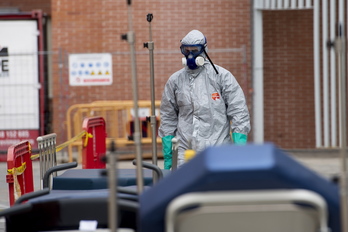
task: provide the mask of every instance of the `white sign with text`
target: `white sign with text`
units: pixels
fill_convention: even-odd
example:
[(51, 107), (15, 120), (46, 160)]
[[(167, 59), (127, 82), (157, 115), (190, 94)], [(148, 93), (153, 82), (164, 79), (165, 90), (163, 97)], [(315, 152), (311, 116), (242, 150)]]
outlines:
[(69, 54), (69, 84), (72, 86), (81, 86), (104, 85), (111, 85), (113, 80), (112, 75), (112, 55), (108, 53), (93, 53), (89, 54)]

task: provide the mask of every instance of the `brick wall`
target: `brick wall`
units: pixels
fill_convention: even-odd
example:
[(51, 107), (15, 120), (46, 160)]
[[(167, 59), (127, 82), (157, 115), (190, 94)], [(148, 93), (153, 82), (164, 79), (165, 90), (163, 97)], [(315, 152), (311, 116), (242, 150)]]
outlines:
[(313, 58), (313, 14), (311, 10), (302, 10), (300, 11), (264, 11), (264, 89), (265, 141), (271, 141), (284, 148), (315, 148), (315, 143), (314, 96), (314, 77)]
[[(154, 17), (151, 24), (153, 39), (155, 46), (154, 54), (155, 72), (155, 91), (156, 99), (160, 100), (165, 83), (171, 74), (181, 68), (180, 40), (192, 29), (199, 29), (206, 35), (209, 49), (239, 48), (244, 44), (247, 49), (247, 57), (250, 62), (250, 1), (229, 0), (215, 1), (209, 0), (188, 2), (181, 0), (177, 1), (159, 0), (157, 1), (134, 1), (132, 7), (133, 30), (136, 35), (135, 48), (137, 52), (137, 74), (140, 100), (151, 100), (150, 87), (149, 54), (148, 49), (143, 47), (143, 43), (149, 41), (149, 24), (146, 19), (147, 13), (152, 13)], [(127, 8), (126, 1), (102, 0), (91, 0), (87, 1), (79, 0), (64, 0), (56, 1), (52, 0), (52, 42), (53, 50), (62, 50), (65, 65), (66, 65), (68, 53), (113, 53), (113, 82), (112, 86), (82, 87), (73, 87), (68, 85), (68, 73), (66, 69), (63, 74), (59, 74), (57, 55), (53, 65), (54, 80), (53, 91), (54, 131), (62, 138), (65, 134), (65, 113), (69, 106), (78, 103), (86, 103), (97, 100), (132, 100), (132, 89), (130, 61), (129, 44), (121, 40), (120, 36), (128, 31)], [(247, 91), (247, 85), (250, 81), (250, 67), (243, 66), (243, 57), (241, 53), (236, 52), (232, 53), (211, 53), (210, 56), (212, 60), (230, 70)]]
[(50, 15), (51, 9), (51, 1), (49, 0), (1, 0), (0, 3), (0, 8), (6, 8), (10, 7), (17, 8), (22, 12), (29, 12), (33, 10), (39, 9), (43, 10), (41, 11), (47, 15)]
[[(128, 18), (126, 1), (102, 0), (58, 0), (52, 0), (50, 5), (48, 1), (10, 1), (1, 1), (0, 6), (18, 6), (24, 11), (40, 8), (52, 16), (52, 50), (56, 52), (52, 57), (53, 66), (53, 97), (52, 101), (53, 117), (53, 130), (62, 141), (66, 140), (66, 112), (71, 105), (79, 103), (86, 103), (97, 100), (132, 100), (132, 89), (129, 48), (128, 42), (120, 40), (120, 36), (128, 31)], [(133, 30), (137, 37), (135, 42), (139, 93), (139, 100), (150, 100), (150, 78), (148, 50), (142, 44), (149, 41), (149, 24), (146, 20), (146, 15), (151, 12), (154, 16), (151, 24), (155, 48), (154, 52), (155, 74), (155, 99), (160, 100), (164, 85), (171, 74), (181, 68), (180, 39), (192, 29), (200, 29), (207, 37), (209, 50), (246, 47), (247, 62), (243, 64), (243, 55), (237, 52), (225, 53), (213, 52), (209, 53), (214, 62), (230, 70), (235, 76), (245, 91), (250, 111), (252, 106), (251, 97), (252, 92), (251, 71), (251, 24), (250, 1), (230, 0), (219, 0), (185, 1), (154, 0), (150, 1), (134, 1), (132, 8)], [(315, 148), (314, 96), (313, 79), (313, 15), (311, 10), (303, 11), (263, 11), (264, 27), (264, 72), (265, 140), (275, 142), (280, 148)], [(72, 53), (113, 53), (113, 85), (107, 86), (69, 87), (68, 55)]]

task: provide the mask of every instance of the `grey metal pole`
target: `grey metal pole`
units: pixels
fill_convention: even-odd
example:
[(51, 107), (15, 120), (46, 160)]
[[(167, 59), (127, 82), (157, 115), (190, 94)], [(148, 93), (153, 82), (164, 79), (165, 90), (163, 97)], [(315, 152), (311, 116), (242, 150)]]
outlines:
[(340, 187), (341, 211), (341, 224), (343, 232), (348, 232), (348, 216), (347, 193), (347, 161), (346, 154), (347, 146), (346, 141), (347, 137), (346, 130), (346, 79), (345, 81), (346, 76), (345, 69), (346, 69), (345, 60), (346, 49), (345, 44), (345, 37), (342, 32), (342, 25), (339, 25), (339, 36), (336, 40), (335, 45), (336, 51), (338, 55), (338, 60), (339, 82), (339, 101), (340, 105), (339, 109), (340, 113), (340, 138), (341, 146), (340, 150), (341, 164)]
[[(149, 50), (150, 66), (150, 76), (151, 98), (151, 110), (150, 123), (152, 131), (152, 161), (154, 165), (157, 165), (157, 143), (156, 139), (157, 135), (157, 127), (155, 107), (155, 93), (154, 72), (154, 42), (152, 41), (152, 37), (151, 22), (153, 18), (153, 15), (149, 13), (147, 16), (147, 20), (149, 23), (149, 42), (143, 44), (145, 48), (146, 46)], [(153, 181), (154, 183), (158, 181), (157, 176), (155, 172), (153, 172)]]
[(178, 151), (179, 141), (178, 139), (174, 137), (172, 140), (172, 171), (175, 171), (177, 169), (178, 163)]
[(116, 191), (118, 183), (117, 182), (116, 172), (117, 168), (116, 161), (115, 143), (116, 142), (112, 141), (107, 161), (108, 161), (108, 170), (107, 174), (108, 178), (109, 200), (108, 209), (108, 221), (110, 232), (115, 232), (117, 231), (118, 223), (118, 217), (117, 213), (118, 207), (117, 203), (118, 204)]
[(130, 46), (131, 61), (132, 79), (133, 96), (134, 108), (134, 132), (133, 136), (135, 145), (137, 165), (137, 189), (139, 196), (143, 190), (144, 183), (143, 182), (142, 154), (141, 145), (140, 128), (138, 106), (138, 94), (137, 77), (136, 66), (135, 45), (134, 47), (135, 41), (135, 35), (133, 31), (132, 16), (132, 11), (131, 0), (127, 0), (128, 7), (128, 27), (129, 31), (128, 31), (127, 35), (123, 35), (122, 38), (127, 40)]

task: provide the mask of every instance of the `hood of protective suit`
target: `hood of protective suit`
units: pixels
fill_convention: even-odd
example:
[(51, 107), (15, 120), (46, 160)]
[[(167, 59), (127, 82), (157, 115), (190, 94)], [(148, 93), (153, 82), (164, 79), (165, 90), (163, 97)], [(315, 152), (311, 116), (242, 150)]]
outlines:
[[(184, 45), (204, 45), (204, 48), (206, 52), (207, 50), (207, 42), (206, 38), (203, 33), (197, 30), (192, 30), (181, 40), (181, 44)], [(202, 67), (200, 66), (199, 66), (195, 69), (191, 69), (186, 66), (185, 65), (185, 70), (189, 73), (195, 75), (196, 75), (201, 71)], [(206, 62), (206, 60), (207, 56), (206, 56), (205, 52), (202, 52), (199, 56), (203, 57)]]
[[(181, 40), (181, 44), (186, 45), (195, 45), (200, 44), (205, 45), (205, 51), (208, 52), (207, 40), (203, 33), (198, 30), (192, 30)], [(206, 58), (206, 56), (203, 52), (201, 55), (202, 56), (205, 58)]]
[(181, 40), (181, 44), (186, 45), (191, 45), (200, 44), (204, 45), (207, 42), (205, 37), (203, 33), (197, 30), (192, 30)]

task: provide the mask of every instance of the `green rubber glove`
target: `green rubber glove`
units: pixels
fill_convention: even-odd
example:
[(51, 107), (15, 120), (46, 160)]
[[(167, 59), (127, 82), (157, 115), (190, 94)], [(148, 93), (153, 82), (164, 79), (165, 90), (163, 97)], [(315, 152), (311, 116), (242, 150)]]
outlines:
[(239, 145), (245, 145), (247, 142), (247, 135), (239, 133), (232, 133), (232, 137), (234, 144)]
[(172, 138), (173, 140), (174, 136), (170, 135), (162, 138), (162, 149), (164, 161), (164, 169), (170, 169), (172, 166)]

